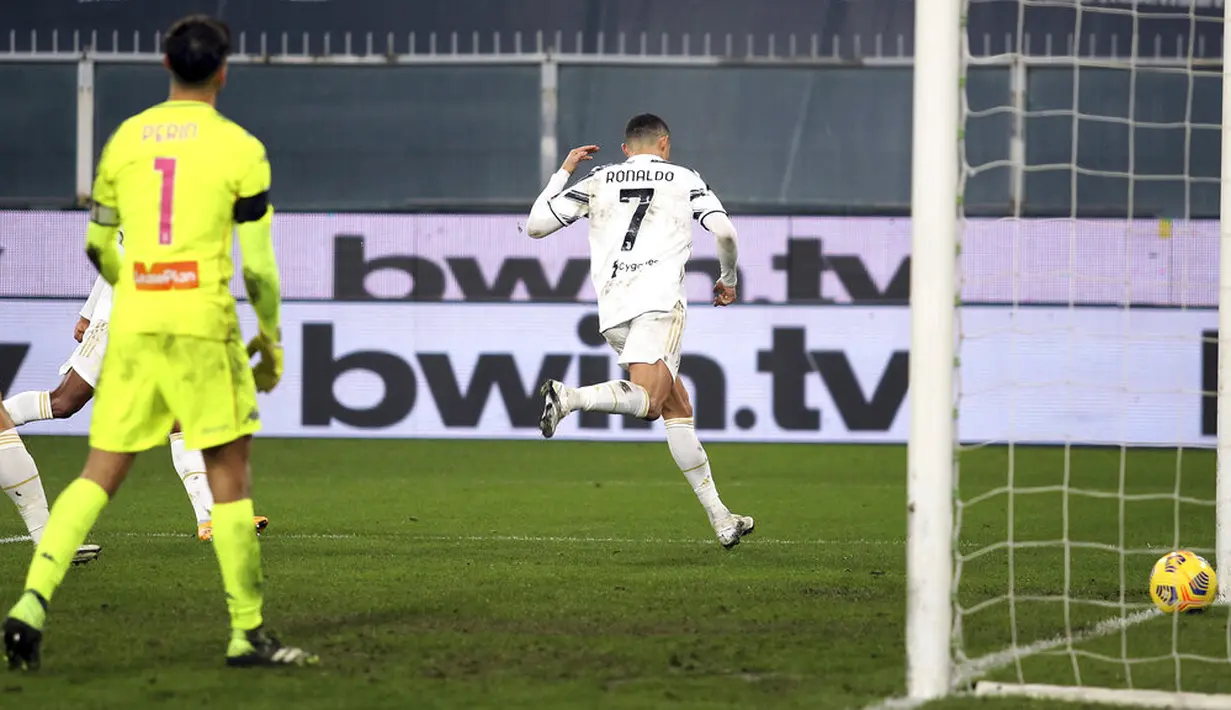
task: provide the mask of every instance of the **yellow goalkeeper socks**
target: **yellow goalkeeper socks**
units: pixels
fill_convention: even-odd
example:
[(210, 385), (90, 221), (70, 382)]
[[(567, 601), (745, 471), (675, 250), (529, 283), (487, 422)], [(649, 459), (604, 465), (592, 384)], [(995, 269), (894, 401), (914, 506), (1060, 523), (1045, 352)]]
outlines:
[[(25, 589), (36, 593), (48, 603), (61, 582), (76, 553), (109, 500), (107, 493), (95, 482), (79, 477), (69, 485), (56, 500), (29, 569)], [(20, 613), (32, 610), (30, 605), (19, 602), (10, 613), (37, 628), (41, 627), (42, 619), (28, 619)]]
[(257, 628), (262, 624), (263, 584), (258, 537), (253, 525), (254, 505), (250, 498), (229, 503), (215, 503), (212, 509), (213, 537), (213, 546), (219, 562), (233, 629), (246, 630)]
[(17, 619), (36, 629), (42, 629), (46, 616), (46, 603), (36, 592), (26, 591), (8, 613), (8, 617)]

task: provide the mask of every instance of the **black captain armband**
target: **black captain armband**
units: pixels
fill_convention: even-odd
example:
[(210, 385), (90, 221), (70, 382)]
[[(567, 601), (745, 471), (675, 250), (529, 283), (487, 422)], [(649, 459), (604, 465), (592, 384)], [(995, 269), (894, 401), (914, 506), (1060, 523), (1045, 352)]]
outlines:
[(269, 207), (269, 191), (267, 190), (256, 195), (237, 199), (233, 209), (233, 219), (236, 224), (248, 222), (257, 221), (264, 217)]

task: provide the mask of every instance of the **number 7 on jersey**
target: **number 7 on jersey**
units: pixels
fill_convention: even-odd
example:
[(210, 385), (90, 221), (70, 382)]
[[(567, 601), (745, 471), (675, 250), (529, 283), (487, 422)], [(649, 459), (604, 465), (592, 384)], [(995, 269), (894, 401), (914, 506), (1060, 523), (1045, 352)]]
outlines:
[(176, 164), (176, 158), (159, 157), (154, 159), (154, 170), (161, 173), (161, 184), (159, 208), (159, 245), (170, 245), (172, 241), (172, 221)]
[(630, 202), (634, 200), (638, 201), (622, 244), (621, 251), (632, 251), (645, 215), (654, 196), (655, 190), (651, 188), (627, 188), (619, 190), (619, 202)]

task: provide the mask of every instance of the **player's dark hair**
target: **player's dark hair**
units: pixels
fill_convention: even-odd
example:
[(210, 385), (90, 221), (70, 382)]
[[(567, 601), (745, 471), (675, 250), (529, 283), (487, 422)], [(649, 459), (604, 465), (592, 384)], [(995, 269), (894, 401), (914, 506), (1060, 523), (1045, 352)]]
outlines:
[(177, 81), (185, 85), (194, 86), (205, 84), (217, 73), (230, 51), (230, 31), (225, 23), (205, 15), (190, 15), (175, 22), (168, 30), (163, 40), (163, 48), (171, 71)]
[(671, 134), (665, 121), (656, 115), (647, 113), (634, 116), (627, 122), (625, 130), (625, 142), (635, 142), (647, 139), (655, 139), (662, 136)]

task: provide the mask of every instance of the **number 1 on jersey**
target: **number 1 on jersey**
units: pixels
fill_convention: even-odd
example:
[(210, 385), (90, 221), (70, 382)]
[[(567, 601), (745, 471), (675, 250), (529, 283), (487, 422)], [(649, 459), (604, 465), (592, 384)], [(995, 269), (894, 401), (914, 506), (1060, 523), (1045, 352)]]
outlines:
[(154, 159), (154, 170), (161, 173), (161, 184), (159, 214), (159, 245), (168, 245), (172, 244), (172, 221), (176, 159), (159, 157)]
[(623, 251), (631, 251), (637, 238), (643, 220), (653, 198), (655, 192), (654, 188), (628, 188), (619, 190), (619, 202), (632, 202), (635, 198), (638, 202), (626, 233), (621, 249)]

